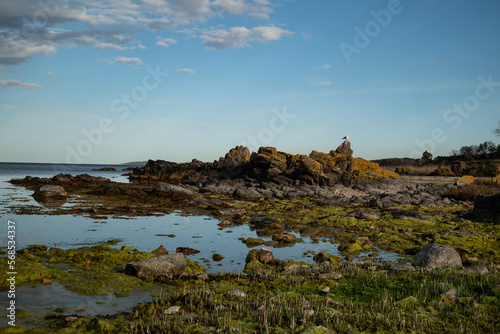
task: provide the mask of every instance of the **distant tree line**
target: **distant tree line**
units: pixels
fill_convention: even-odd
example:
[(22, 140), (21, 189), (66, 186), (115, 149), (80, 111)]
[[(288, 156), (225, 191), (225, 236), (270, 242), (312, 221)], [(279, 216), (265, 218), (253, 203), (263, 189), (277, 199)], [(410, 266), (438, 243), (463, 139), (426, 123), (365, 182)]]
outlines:
[[(459, 160), (466, 161), (485, 160), (500, 159), (500, 145), (496, 145), (491, 141), (487, 141), (478, 145), (463, 146), (458, 150), (453, 150), (449, 156), (439, 156), (435, 158), (432, 162), (434, 163), (439, 162), (450, 162)], [(426, 161), (430, 162), (429, 160)]]
[[(483, 160), (500, 159), (500, 145), (496, 145), (491, 141), (487, 141), (478, 145), (463, 146), (458, 150), (453, 150), (449, 156), (438, 156), (433, 160), (431, 154), (424, 152), (422, 159), (424, 162), (450, 162), (460, 160), (466, 161)], [(496, 136), (500, 138), (500, 120), (498, 123), (498, 127), (491, 132)]]

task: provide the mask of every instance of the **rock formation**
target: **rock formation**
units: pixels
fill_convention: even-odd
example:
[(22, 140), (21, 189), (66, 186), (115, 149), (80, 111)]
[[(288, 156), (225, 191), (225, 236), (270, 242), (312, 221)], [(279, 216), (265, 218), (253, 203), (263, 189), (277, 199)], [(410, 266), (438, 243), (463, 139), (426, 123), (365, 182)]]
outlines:
[(282, 185), (306, 185), (331, 186), (341, 183), (348, 186), (369, 181), (381, 181), (398, 178), (397, 174), (380, 168), (378, 164), (359, 158), (353, 158), (350, 141), (345, 141), (335, 150), (325, 153), (314, 151), (307, 155), (294, 155), (279, 151), (273, 147), (260, 147), (257, 153), (250, 153), (247, 147), (239, 146), (232, 149), (222, 158), (212, 163), (205, 163), (195, 160), (189, 163), (180, 164), (161, 160), (149, 160), (145, 167), (135, 168), (130, 176), (131, 180), (157, 181), (161, 180), (173, 184), (185, 183), (198, 186), (202, 185), (217, 184), (222, 180), (239, 180), (243, 186), (245, 182), (256, 182), (260, 183), (269, 182)]

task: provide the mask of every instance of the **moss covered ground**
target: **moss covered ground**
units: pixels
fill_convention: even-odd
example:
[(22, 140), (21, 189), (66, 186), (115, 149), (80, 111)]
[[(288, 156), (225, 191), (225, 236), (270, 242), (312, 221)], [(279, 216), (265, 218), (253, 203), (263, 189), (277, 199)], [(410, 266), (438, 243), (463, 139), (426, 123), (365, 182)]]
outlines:
[[(474, 223), (469, 218), (473, 206), (467, 204), (442, 207), (400, 207), (381, 210), (355, 205), (345, 207), (326, 205), (319, 200), (309, 198), (289, 200), (265, 199), (247, 201), (224, 197), (217, 197), (244, 209), (261, 232), (269, 235), (281, 230), (295, 231), (312, 238), (333, 237), (339, 245), (343, 259), (323, 253), (322, 257), (330, 260), (314, 265), (281, 261), (251, 266), (247, 272), (200, 276), (203, 266), (189, 260), (189, 275), (168, 281), (152, 279), (145, 281), (123, 274), (122, 269), (126, 263), (155, 256), (132, 248), (115, 249), (105, 244), (66, 250), (35, 246), (19, 251), (16, 262), (18, 283), (42, 284), (43, 278), (58, 282), (69, 290), (82, 295), (126, 294), (141, 287), (155, 288), (158, 293), (153, 302), (139, 304), (132, 311), (110, 315), (84, 316), (65, 310), (49, 314), (35, 321), (36, 325), (25, 328), (1, 327), (0, 333), (252, 333), (500, 333), (500, 270), (493, 264), (500, 264), (500, 226)], [(168, 213), (175, 209), (184, 210), (186, 214), (212, 214), (216, 208), (208, 206), (192, 206), (188, 200), (155, 197), (140, 185), (120, 185), (120, 192), (102, 188), (103, 196), (96, 188), (89, 191), (73, 189), (79, 200), (69, 207), (56, 209), (12, 208), (15, 214), (37, 214), (40, 209), (45, 214), (70, 213), (91, 215), (130, 216)], [(394, 251), (410, 259), (429, 242), (438, 242), (452, 246), (461, 254), (465, 266), (472, 262), (488, 264), (488, 274), (471, 273), (461, 270), (444, 270), (388, 271), (376, 259), (378, 251)], [(1, 261), (0, 289), (6, 291), (6, 261)], [(233, 288), (244, 290), (245, 297), (228, 296), (224, 292)], [(373, 254), (374, 261), (355, 262), (361, 252)], [(442, 297), (443, 292), (451, 288), (457, 289), (457, 298)], [(178, 313), (165, 311), (173, 306), (180, 306)], [(133, 197), (126, 191), (137, 191)]]

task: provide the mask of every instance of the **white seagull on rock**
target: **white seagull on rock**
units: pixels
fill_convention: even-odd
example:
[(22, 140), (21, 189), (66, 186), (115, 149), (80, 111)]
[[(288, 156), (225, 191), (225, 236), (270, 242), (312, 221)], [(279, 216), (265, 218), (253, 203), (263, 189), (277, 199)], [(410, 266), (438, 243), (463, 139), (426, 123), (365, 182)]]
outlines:
[(342, 139), (346, 140), (350, 137), (347, 135), (346, 136), (342, 138)]

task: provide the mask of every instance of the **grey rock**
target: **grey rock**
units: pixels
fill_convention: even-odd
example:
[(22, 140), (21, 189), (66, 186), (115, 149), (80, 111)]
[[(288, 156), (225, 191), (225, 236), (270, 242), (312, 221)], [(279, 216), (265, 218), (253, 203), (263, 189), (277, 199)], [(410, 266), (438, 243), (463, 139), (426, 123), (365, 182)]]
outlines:
[(457, 290), (453, 288), (451, 288), (442, 293), (441, 296), (446, 297), (447, 297), (452, 300), (456, 299), (457, 295)]
[(474, 265), (469, 267), (465, 269), (465, 271), (470, 272), (474, 272), (482, 274), (486, 274), (490, 272), (485, 264), (477, 264), (479, 265)]
[(194, 196), (197, 194), (192, 191), (181, 186), (167, 183), (163, 182), (158, 182), (155, 187), (154, 190), (157, 194), (164, 195), (171, 195), (190, 196)]
[(406, 271), (404, 270), (414, 271), (415, 269), (413, 265), (410, 264), (412, 263), (406, 262), (398, 262), (396, 263), (389, 263), (385, 266), (387, 270), (400, 271)]
[(254, 188), (253, 187), (241, 186), (234, 191), (233, 195), (241, 197), (246, 197), (252, 199), (256, 199), (262, 197), (262, 194)]
[(447, 268), (460, 269), (462, 266), (462, 262), (459, 254), (456, 250), (449, 246), (437, 243), (431, 243), (426, 246), (415, 256), (414, 261), (415, 265), (425, 267), (423, 268), (438, 269)]
[(319, 278), (322, 279), (327, 279), (338, 280), (342, 278), (343, 277), (341, 273), (331, 272), (332, 273), (327, 273), (319, 275)]
[(67, 192), (63, 187), (56, 185), (44, 185), (34, 192), (33, 196), (38, 197), (67, 197)]
[(238, 297), (239, 298), (244, 298), (246, 297), (246, 293), (241, 289), (237, 288), (233, 288), (228, 290), (224, 293), (226, 296)]
[(186, 269), (187, 265), (185, 257), (182, 253), (176, 253), (156, 257), (126, 264), (124, 271), (126, 275), (136, 276), (142, 279), (145, 279), (151, 276), (161, 276), (169, 278), (172, 278), (174, 274), (178, 274), (183, 272)]
[(172, 306), (170, 307), (164, 311), (164, 314), (167, 315), (174, 315), (180, 312), (180, 306)]

